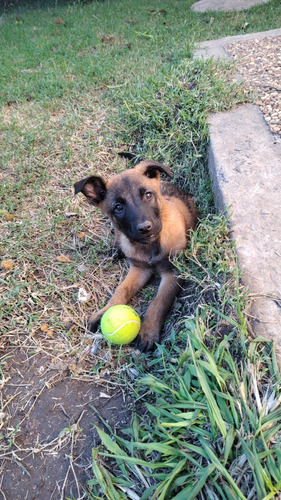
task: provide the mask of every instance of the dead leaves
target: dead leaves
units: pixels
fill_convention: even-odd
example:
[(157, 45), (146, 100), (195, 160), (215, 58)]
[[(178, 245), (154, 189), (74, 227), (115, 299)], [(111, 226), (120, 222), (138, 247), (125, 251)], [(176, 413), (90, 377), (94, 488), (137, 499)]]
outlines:
[(167, 11), (164, 9), (159, 9), (157, 10), (149, 10), (149, 14), (152, 15), (162, 15), (166, 16), (167, 15)]
[(6, 270), (4, 271), (9, 271), (13, 269), (14, 267), (14, 263), (12, 259), (6, 259), (8, 260), (3, 260), (1, 263), (1, 269)]
[(43, 324), (40, 329), (43, 333), (44, 332), (47, 336), (52, 337), (54, 336), (54, 331), (49, 328), (48, 324)]
[(114, 44), (118, 43), (121, 40), (116, 37), (109, 35), (104, 35), (101, 39), (101, 40), (103, 43)]
[(88, 301), (91, 297), (91, 293), (86, 291), (83, 287), (80, 287), (78, 291), (78, 295), (77, 299), (79, 303), (80, 302), (84, 303)]
[(80, 239), (84, 239), (86, 235), (84, 234), (86, 233), (80, 232), (82, 233), (77, 233), (77, 237)]
[(54, 19), (54, 23), (57, 25), (67, 26), (66, 25), (66, 23), (64, 19), (60, 17), (61, 18), (58, 18)]
[(102, 43), (104, 43), (110, 45), (124, 46), (124, 48), (128, 48), (131, 49), (131, 43), (126, 43), (123, 37), (116, 37), (109, 35), (103, 35), (101, 39)]
[(70, 256), (64, 254), (60, 254), (62, 255), (57, 256), (56, 260), (62, 263), (71, 263), (72, 261), (70, 257)]
[[(0, 264), (0, 269), (4, 270), (5, 271), (10, 271), (14, 269), (14, 267), (15, 263), (14, 263), (13, 259), (4, 259)], [(68, 264), (72, 263), (72, 260), (70, 256), (69, 255), (61, 254), (56, 257), (56, 259), (57, 261), (64, 264)], [(82, 240), (86, 236), (82, 233), (80, 235), (76, 235)]]
[(1, 208), (0, 212), (0, 216), (1, 218), (3, 217), (6, 221), (10, 222), (14, 220), (14, 216), (7, 211), (8, 210), (2, 210)]

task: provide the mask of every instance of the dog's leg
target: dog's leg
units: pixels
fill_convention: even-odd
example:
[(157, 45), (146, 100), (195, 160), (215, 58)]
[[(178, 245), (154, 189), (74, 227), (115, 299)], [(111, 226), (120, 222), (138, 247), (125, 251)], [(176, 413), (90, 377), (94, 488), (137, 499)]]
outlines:
[(123, 304), (127, 304), (130, 300), (138, 291), (142, 289), (152, 276), (152, 270), (148, 269), (144, 269), (131, 266), (127, 276), (124, 280), (116, 289), (113, 295), (105, 307), (95, 313), (89, 317), (88, 327), (91, 331), (95, 330), (99, 321), (108, 308), (115, 305)]
[(161, 274), (161, 280), (157, 295), (148, 308), (139, 333), (138, 342), (137, 347), (142, 351), (147, 351), (151, 350), (155, 342), (159, 341), (161, 329), (167, 314), (180, 288), (179, 282), (173, 272), (166, 272)]

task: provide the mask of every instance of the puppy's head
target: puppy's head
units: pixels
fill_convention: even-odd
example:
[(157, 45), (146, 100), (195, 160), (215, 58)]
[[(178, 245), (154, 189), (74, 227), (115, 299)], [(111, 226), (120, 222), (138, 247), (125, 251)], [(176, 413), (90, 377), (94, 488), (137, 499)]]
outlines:
[(162, 228), (161, 213), (160, 172), (164, 173), (170, 177), (172, 177), (170, 170), (164, 165), (150, 160), (146, 160), (141, 162), (134, 168), (112, 177), (107, 181), (98, 176), (91, 176), (75, 183), (75, 194), (81, 192), (86, 196), (90, 203), (98, 207), (109, 216), (114, 226), (126, 236), (131, 241), (146, 244), (148, 244), (156, 240)]

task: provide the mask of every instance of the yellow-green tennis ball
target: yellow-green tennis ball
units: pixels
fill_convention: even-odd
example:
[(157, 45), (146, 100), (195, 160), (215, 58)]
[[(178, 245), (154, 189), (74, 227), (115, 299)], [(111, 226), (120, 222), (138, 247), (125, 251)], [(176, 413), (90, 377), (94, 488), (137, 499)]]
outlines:
[(111, 307), (106, 311), (102, 317), (101, 322), (101, 330), (105, 338), (114, 344), (120, 345), (129, 343), (133, 341), (136, 337), (140, 329), (141, 322), (139, 316), (133, 308), (129, 306), (125, 305), (116, 305)]

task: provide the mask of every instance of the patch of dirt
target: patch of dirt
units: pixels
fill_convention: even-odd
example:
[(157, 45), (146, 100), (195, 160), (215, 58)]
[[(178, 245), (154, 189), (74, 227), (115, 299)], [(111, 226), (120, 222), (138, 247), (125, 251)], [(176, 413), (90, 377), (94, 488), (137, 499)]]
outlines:
[(129, 425), (131, 415), (128, 409), (129, 400), (124, 387), (110, 383), (108, 372), (98, 379), (77, 380), (62, 361), (54, 362), (42, 353), (36, 354), (19, 349), (19, 352), (6, 352), (5, 373), (9, 374), (2, 391), (4, 425), (1, 432), (2, 451), (0, 457), (0, 497), (4, 500), (44, 500), (72, 498), (78, 499), (87, 498), (87, 482), (92, 476), (91, 466), (92, 458), (92, 449), (100, 443), (95, 427), (97, 425), (107, 432), (102, 420), (109, 424), (115, 432)]
[(256, 95), (255, 102), (259, 105), (270, 128), (273, 133), (281, 135), (281, 36), (269, 37), (253, 39), (241, 42), (237, 42), (227, 45), (224, 49), (237, 61), (237, 68), (239, 72), (248, 85), (249, 89), (253, 91)]

